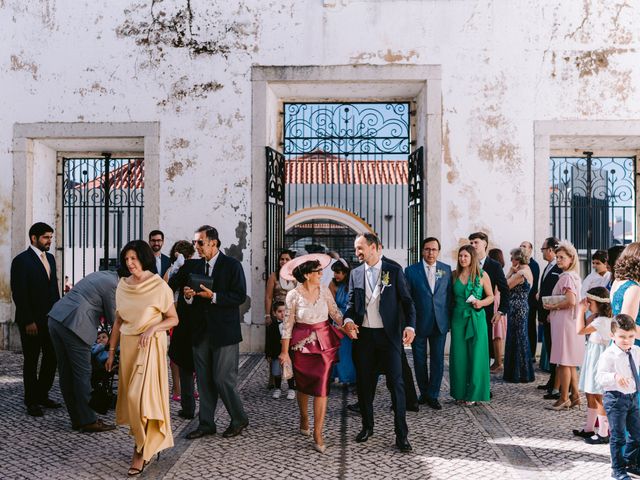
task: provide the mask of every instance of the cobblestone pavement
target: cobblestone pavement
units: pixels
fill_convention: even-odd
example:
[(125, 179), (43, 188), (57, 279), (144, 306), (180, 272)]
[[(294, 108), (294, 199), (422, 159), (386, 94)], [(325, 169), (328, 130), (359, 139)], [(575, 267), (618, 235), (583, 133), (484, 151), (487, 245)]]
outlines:
[[(299, 434), (296, 402), (282, 397), (275, 401), (266, 389), (266, 363), (261, 355), (242, 355), (240, 368), (241, 392), (251, 425), (239, 438), (223, 439), (220, 434), (189, 442), (183, 435), (197, 426), (197, 420), (187, 421), (176, 416), (180, 405), (171, 401), (172, 425), (176, 447), (163, 453), (147, 467), (141, 478), (187, 479), (210, 478), (265, 480), (279, 478), (347, 479), (402, 478), (437, 479), (596, 479), (609, 478), (608, 446), (589, 446), (572, 436), (571, 428), (581, 427), (586, 412), (577, 410), (558, 412), (544, 410), (545, 401), (535, 386), (547, 379), (545, 373), (538, 373), (536, 383), (524, 385), (506, 384), (492, 377), (493, 400), (490, 405), (464, 407), (455, 405), (447, 393), (442, 396), (443, 410), (438, 413), (424, 406), (419, 413), (408, 412), (408, 420), (413, 453), (401, 454), (394, 449), (393, 418), (389, 411), (390, 399), (382, 380), (379, 385), (375, 408), (376, 424), (375, 435), (365, 444), (356, 444), (353, 439), (360, 427), (360, 418), (346, 410), (346, 405), (355, 401), (355, 394), (335, 387), (330, 395), (325, 440), (329, 447), (325, 456), (313, 451), (311, 441)], [(102, 434), (83, 434), (72, 432), (65, 409), (47, 410), (43, 419), (27, 416), (22, 404), (21, 355), (0, 351), (0, 401), (3, 405), (0, 426), (0, 479), (66, 479), (125, 478), (133, 444), (126, 427)], [(219, 408), (217, 418), (218, 431), (226, 428), (229, 420), (224, 408)], [(52, 397), (61, 400), (56, 381)], [(105, 419), (114, 420), (112, 410)], [(442, 392), (449, 391), (446, 382)]]

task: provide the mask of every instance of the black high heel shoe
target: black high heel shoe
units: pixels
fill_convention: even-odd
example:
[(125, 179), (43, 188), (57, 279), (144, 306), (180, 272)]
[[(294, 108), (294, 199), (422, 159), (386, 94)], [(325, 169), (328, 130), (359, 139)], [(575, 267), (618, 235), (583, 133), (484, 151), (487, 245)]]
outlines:
[[(128, 477), (136, 476), (142, 474), (145, 468), (150, 462), (144, 461), (143, 462), (142, 468), (140, 468), (130, 467), (127, 473)], [(160, 457), (160, 453), (158, 452), (156, 457), (158, 461)]]

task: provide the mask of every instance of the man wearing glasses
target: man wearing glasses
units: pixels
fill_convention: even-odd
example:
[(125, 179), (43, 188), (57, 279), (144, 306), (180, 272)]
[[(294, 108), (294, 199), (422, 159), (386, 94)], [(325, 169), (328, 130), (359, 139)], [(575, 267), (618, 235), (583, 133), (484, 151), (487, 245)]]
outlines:
[[(227, 438), (239, 435), (249, 423), (237, 390), (237, 381), (239, 357), (239, 344), (242, 340), (240, 307), (246, 299), (246, 282), (242, 265), (235, 259), (225, 255), (219, 250), (220, 242), (217, 230), (205, 224), (195, 232), (193, 243), (199, 255), (200, 259), (189, 259), (169, 281), (171, 288), (182, 293), (180, 301), (184, 301), (192, 331), (193, 356), (200, 396), (199, 427), (186, 435), (186, 439), (195, 439), (216, 433), (215, 412), (219, 396), (223, 402), (231, 419), (230, 426), (223, 432), (223, 437)], [(193, 281), (196, 275), (204, 281), (202, 276), (211, 277), (212, 289), (202, 284), (194, 285)]]
[[(544, 260), (548, 262), (541, 275), (538, 293), (538, 321), (543, 325), (544, 331), (544, 339), (547, 358), (550, 354), (551, 350), (551, 336), (550, 323), (548, 319), (549, 311), (542, 308), (542, 298), (551, 295), (562, 271), (556, 264), (555, 248), (559, 245), (559, 240), (554, 237), (549, 237), (544, 241), (540, 250)], [(551, 363), (550, 368), (551, 374), (548, 383), (543, 385), (539, 385), (538, 388), (548, 391), (544, 396), (545, 399), (559, 399), (559, 392), (554, 392), (553, 389), (555, 378), (556, 366)]]
[(154, 230), (149, 233), (148, 239), (150, 246), (154, 254), (156, 261), (156, 272), (160, 277), (164, 277), (165, 273), (171, 264), (170, 260), (168, 256), (161, 253), (162, 248), (164, 243), (164, 233), (159, 230)]
[[(412, 346), (416, 376), (420, 392), (419, 403), (427, 405), (436, 410), (443, 409), (438, 400), (444, 369), (444, 356), (446, 337), (449, 327), (449, 321), (451, 309), (452, 291), (451, 270), (450, 266), (437, 260), (442, 246), (436, 237), (428, 237), (422, 241), (422, 260), (417, 263), (406, 268), (405, 275), (416, 309), (416, 336)], [(427, 365), (427, 341), (429, 345), (429, 369)]]

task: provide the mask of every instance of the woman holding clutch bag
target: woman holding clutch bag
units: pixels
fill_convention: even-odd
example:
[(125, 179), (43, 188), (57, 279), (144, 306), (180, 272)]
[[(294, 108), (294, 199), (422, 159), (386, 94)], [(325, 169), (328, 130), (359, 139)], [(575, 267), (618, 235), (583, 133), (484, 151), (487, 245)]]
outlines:
[[(543, 298), (543, 307), (550, 311), (549, 318), (551, 330), (552, 344), (550, 362), (557, 365), (555, 389), (559, 387), (561, 397), (552, 405), (544, 407), (551, 410), (560, 410), (580, 405), (577, 366), (582, 365), (585, 348), (584, 338), (576, 333), (576, 309), (580, 299), (581, 283), (578, 254), (574, 246), (569, 241), (562, 241), (555, 250), (557, 265), (563, 272), (559, 277), (558, 281), (552, 292), (552, 296), (564, 296), (564, 300), (557, 303), (545, 303)], [(570, 388), (572, 393), (571, 399), (569, 396)]]
[[(286, 295), (287, 316), (284, 324), (279, 358), (285, 372), (292, 363), (297, 391), (297, 399), (300, 412), (300, 432), (306, 436), (310, 436), (308, 409), (308, 397), (313, 395), (314, 425), (314, 449), (323, 454), (326, 449), (322, 436), (332, 368), (337, 359), (341, 336), (327, 319), (329, 315), (338, 325), (342, 326), (343, 318), (329, 289), (320, 285), (324, 268), (329, 265), (331, 257), (321, 254), (309, 254), (286, 263), (279, 275), (288, 280), (295, 278), (299, 285)], [(288, 355), (291, 347), (293, 359)]]
[(478, 401), (488, 402), (490, 398), (490, 384), (488, 334), (484, 307), (493, 303), (494, 297), (489, 275), (480, 268), (475, 249), (470, 245), (465, 245), (459, 248), (456, 269), (453, 273), (453, 288), (454, 304), (451, 322), (450, 375), (451, 396), (458, 402), (473, 405)]

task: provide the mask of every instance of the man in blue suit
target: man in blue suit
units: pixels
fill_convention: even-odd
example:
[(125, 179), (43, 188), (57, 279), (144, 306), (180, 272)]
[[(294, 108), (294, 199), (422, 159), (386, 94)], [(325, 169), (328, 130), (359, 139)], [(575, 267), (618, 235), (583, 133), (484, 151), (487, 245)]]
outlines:
[[(450, 266), (437, 260), (442, 246), (436, 237), (429, 237), (422, 241), (422, 261), (407, 267), (404, 273), (416, 308), (416, 336), (412, 346), (415, 372), (420, 392), (419, 403), (426, 404), (432, 408), (438, 410), (443, 409), (438, 400), (444, 369), (444, 354), (446, 337), (448, 332), (452, 298), (452, 276)], [(427, 341), (429, 345), (430, 368), (427, 367)]]

